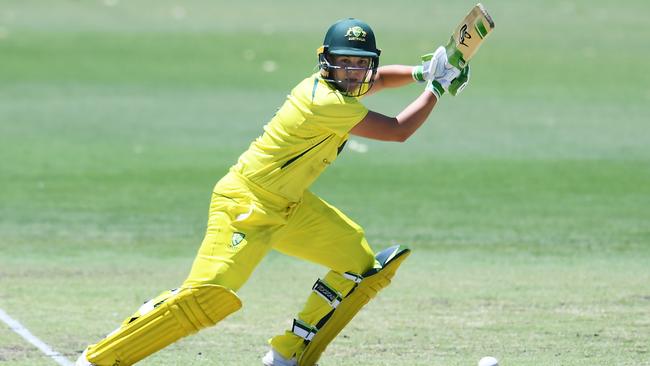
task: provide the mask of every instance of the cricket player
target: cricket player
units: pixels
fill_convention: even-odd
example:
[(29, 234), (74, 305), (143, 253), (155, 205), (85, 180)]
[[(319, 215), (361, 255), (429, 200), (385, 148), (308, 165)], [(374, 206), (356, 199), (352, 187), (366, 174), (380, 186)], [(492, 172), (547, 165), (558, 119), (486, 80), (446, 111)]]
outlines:
[[(410, 252), (404, 248), (396, 246), (375, 254), (366, 240), (363, 229), (340, 211), (309, 191), (309, 187), (337, 157), (351, 134), (384, 141), (405, 141), (423, 124), (444, 92), (462, 89), (469, 79), (469, 67), (459, 70), (450, 65), (443, 47), (423, 58), (422, 64), (417, 66), (394, 65), (378, 67), (380, 54), (372, 28), (360, 20), (349, 18), (334, 23), (326, 33), (323, 44), (317, 51), (319, 71), (298, 83), (277, 112), (264, 128), (264, 133), (252, 143), (214, 188), (211, 200), (206, 234), (187, 278), (179, 288), (164, 292), (146, 303), (103, 340), (89, 346), (78, 359), (76, 365), (121, 366), (131, 365), (183, 337), (215, 324), (242, 306), (236, 293), (268, 252), (273, 250), (328, 267), (329, 272), (314, 284), (303, 308), (286, 331), (271, 338), (269, 352), (261, 359), (265, 366), (313, 366), (328, 344), (364, 305), (389, 283), (397, 268)], [(421, 81), (425, 90), (394, 118), (369, 110), (360, 101), (361, 96), (404, 85)]]

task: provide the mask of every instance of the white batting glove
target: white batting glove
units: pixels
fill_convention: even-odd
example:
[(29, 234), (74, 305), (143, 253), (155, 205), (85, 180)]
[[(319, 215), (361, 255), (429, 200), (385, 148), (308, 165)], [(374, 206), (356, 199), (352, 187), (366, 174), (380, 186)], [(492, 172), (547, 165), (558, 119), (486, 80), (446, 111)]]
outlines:
[(431, 91), (439, 99), (444, 93), (449, 91), (450, 86), (454, 80), (458, 78), (461, 73), (461, 71), (447, 63), (441, 66), (443, 67), (438, 67), (434, 79), (429, 81), (425, 89)]
[(455, 96), (461, 93), (467, 85), (469, 81), (471, 74), (470, 66), (468, 63), (461, 71), (459, 76), (452, 81), (448, 89), (451, 95)]
[(435, 53), (431, 53), (421, 56), (422, 64), (413, 68), (412, 75), (415, 80), (421, 82), (434, 80), (437, 77), (441, 76), (444, 71), (445, 65), (448, 65), (448, 60), (445, 48), (441, 46), (436, 49)]

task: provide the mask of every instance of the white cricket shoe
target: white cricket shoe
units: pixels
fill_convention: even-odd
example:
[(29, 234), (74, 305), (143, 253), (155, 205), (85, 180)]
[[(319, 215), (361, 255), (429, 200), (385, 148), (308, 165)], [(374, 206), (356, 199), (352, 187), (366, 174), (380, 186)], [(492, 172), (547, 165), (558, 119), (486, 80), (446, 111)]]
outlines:
[(87, 356), (87, 348), (86, 348), (75, 362), (75, 366), (95, 366), (94, 364), (90, 363), (87, 359), (86, 354)]
[(264, 366), (297, 366), (297, 362), (295, 358), (287, 359), (285, 358), (279, 353), (274, 349), (272, 349), (262, 358), (262, 362)]

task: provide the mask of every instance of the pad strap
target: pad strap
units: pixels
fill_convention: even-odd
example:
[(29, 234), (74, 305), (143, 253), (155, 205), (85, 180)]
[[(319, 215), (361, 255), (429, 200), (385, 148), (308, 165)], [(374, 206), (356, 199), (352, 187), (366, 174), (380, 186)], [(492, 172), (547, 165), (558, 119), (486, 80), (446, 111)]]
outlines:
[(305, 341), (310, 342), (319, 330), (315, 327), (313, 327), (305, 322), (298, 319), (293, 319), (292, 332), (299, 337), (304, 339)]
[(375, 258), (379, 266), (368, 271), (361, 276), (347, 271), (343, 276), (347, 279), (355, 282), (356, 284), (352, 291), (327, 315), (318, 324), (316, 328), (294, 319), (293, 333), (306, 340), (307, 345), (298, 358), (297, 366), (314, 366), (327, 346), (349, 322), (365, 304), (375, 297), (378, 292), (389, 284), (396, 271), (411, 252), (408, 248), (394, 246), (377, 254)]
[(343, 275), (343, 277), (358, 284), (363, 280), (363, 276), (350, 272), (345, 272)]
[(327, 302), (332, 308), (336, 309), (342, 300), (343, 298), (339, 292), (335, 289), (319, 278), (315, 283), (312, 288), (313, 291)]

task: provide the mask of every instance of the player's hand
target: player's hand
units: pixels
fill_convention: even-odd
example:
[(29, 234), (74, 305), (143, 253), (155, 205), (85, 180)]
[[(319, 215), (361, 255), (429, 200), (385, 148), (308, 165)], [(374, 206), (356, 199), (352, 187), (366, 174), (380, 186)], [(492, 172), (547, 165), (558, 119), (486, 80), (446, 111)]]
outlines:
[(445, 65), (448, 64), (448, 60), (445, 48), (441, 46), (438, 47), (434, 53), (427, 54), (422, 56), (422, 75), (424, 80), (427, 81), (433, 80), (437, 77), (439, 77), (443, 75)]
[(423, 82), (435, 79), (436, 75), (440, 75), (444, 66), (448, 61), (445, 48), (441, 46), (433, 53), (426, 54), (421, 56), (422, 64), (413, 68), (412, 77), (417, 81)]
[(458, 77), (452, 80), (448, 88), (451, 95), (455, 96), (461, 93), (467, 85), (469, 81), (471, 73), (469, 64), (464, 68), (462, 69)]
[[(430, 91), (434, 94), (439, 98), (446, 92), (448, 92), (451, 85), (453, 81), (460, 77), (461, 71), (447, 63), (446, 63), (437, 69), (434, 79), (429, 81), (425, 89)], [(457, 95), (458, 89), (459, 88), (455, 87), (454, 91)], [(455, 84), (455, 86), (459, 83)]]

